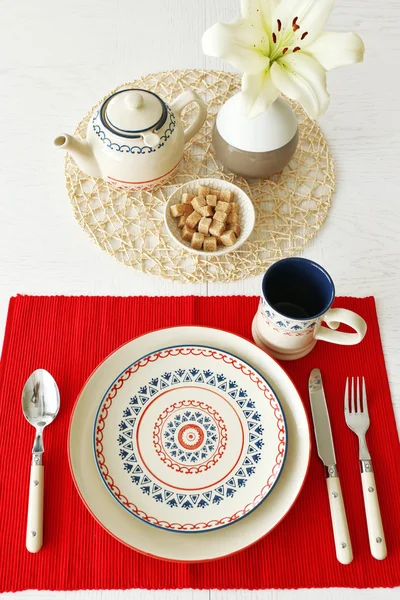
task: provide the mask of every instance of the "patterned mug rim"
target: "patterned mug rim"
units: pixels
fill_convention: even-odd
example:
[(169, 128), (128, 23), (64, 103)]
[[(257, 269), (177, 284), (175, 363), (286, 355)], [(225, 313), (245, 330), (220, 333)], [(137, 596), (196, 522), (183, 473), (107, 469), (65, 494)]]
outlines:
[[(308, 322), (319, 318), (326, 314), (331, 307), (335, 297), (335, 286), (331, 276), (329, 274), (321, 265), (316, 262), (306, 258), (300, 257), (290, 257), (281, 259), (272, 264), (263, 275), (261, 286), (261, 297), (276, 314), (281, 316), (285, 319), (297, 322)], [(267, 274), (278, 265), (283, 263), (300, 263), (309, 265), (320, 270), (324, 275), (329, 283), (331, 288), (330, 299), (323, 309), (318, 313), (309, 317), (297, 318), (285, 314), (275, 308), (268, 298), (264, 290)]]

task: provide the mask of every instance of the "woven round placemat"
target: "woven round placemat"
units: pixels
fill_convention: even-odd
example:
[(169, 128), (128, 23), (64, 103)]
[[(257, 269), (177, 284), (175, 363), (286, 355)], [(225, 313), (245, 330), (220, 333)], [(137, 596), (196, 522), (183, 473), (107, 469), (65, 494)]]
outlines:
[[(80, 122), (75, 132), (78, 137), (85, 140), (87, 125), (91, 114), (110, 94), (127, 87), (139, 87), (155, 91), (168, 103), (187, 87), (192, 87), (208, 104), (208, 117), (200, 132), (186, 145), (185, 152), (176, 176), (167, 185), (154, 192), (135, 192), (116, 189), (103, 180), (87, 176), (76, 165), (70, 155), (66, 154), (65, 167), (66, 186), (75, 217), (81, 226), (101, 249), (135, 270), (181, 282), (222, 282), (233, 281), (262, 273), (270, 264), (278, 259), (297, 254), (314, 237), (326, 218), (334, 188), (334, 171), (332, 159), (327, 143), (318, 125), (307, 117), (301, 107), (292, 103), (299, 122), (299, 143), (295, 155), (283, 172), (269, 180), (247, 181), (226, 171), (216, 162), (211, 144), (211, 131), (217, 111), (227, 99), (240, 90), (240, 75), (218, 71), (192, 70), (179, 70), (152, 74), (120, 86), (108, 94)], [(203, 257), (190, 254), (179, 247), (169, 235), (164, 224), (163, 213), (165, 202), (178, 185), (199, 177), (213, 177), (225, 179), (241, 187), (252, 198), (256, 213), (255, 229), (247, 242), (236, 252), (219, 257)], [(196, 109), (190, 107), (183, 115), (184, 124), (189, 123)]]

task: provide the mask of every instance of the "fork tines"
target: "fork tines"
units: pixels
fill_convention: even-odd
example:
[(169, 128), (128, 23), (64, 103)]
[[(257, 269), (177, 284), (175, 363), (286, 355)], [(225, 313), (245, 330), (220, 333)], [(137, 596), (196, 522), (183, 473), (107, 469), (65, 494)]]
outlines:
[[(357, 414), (362, 413), (368, 414), (368, 409), (366, 391), (365, 378), (355, 377), (357, 378), (352, 377), (350, 378), (346, 378), (345, 395), (344, 399), (345, 403), (345, 412)], [(362, 392), (360, 395), (360, 379), (362, 379)], [(349, 393), (349, 379), (351, 379), (350, 396)], [(355, 392), (355, 378), (356, 380), (356, 395)]]

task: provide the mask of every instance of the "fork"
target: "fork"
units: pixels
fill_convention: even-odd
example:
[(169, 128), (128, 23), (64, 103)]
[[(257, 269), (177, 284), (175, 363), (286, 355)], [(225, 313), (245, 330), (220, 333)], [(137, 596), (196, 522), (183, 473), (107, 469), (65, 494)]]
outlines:
[(358, 436), (359, 442), (359, 455), (364, 502), (368, 531), (370, 548), (372, 556), (379, 560), (383, 560), (387, 554), (386, 543), (382, 523), (371, 457), (367, 447), (365, 435), (370, 425), (370, 420), (368, 410), (365, 380), (362, 376), (362, 391), (360, 395), (360, 378), (357, 376), (356, 385), (356, 394), (355, 396), (354, 376), (351, 380), (350, 394), (349, 391), (349, 378), (346, 379), (346, 383), (344, 401), (344, 406), (345, 420), (348, 427)]

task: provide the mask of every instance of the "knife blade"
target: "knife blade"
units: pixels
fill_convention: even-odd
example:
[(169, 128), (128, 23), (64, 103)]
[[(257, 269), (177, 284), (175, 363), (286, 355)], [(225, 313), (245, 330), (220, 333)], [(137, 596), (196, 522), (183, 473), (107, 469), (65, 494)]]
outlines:
[(353, 557), (352, 549), (344, 504), (338, 473), (328, 410), (320, 370), (316, 368), (311, 371), (308, 385), (312, 416), (317, 449), (319, 456), (327, 470), (327, 485), (332, 523), (336, 554), (338, 561), (343, 564), (348, 564), (352, 561)]

